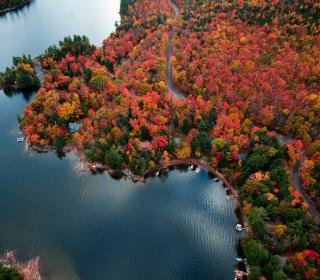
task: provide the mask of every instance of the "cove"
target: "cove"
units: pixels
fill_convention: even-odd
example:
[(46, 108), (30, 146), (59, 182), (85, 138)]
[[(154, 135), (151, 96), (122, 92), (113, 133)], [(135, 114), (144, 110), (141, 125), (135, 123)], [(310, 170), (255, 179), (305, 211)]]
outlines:
[[(34, 92), (5, 93), (0, 90), (0, 225), (0, 251), (7, 249), (17, 250), (19, 257), (28, 258), (39, 255), (41, 259), (41, 271), (45, 279), (106, 279), (110, 280), (123, 279), (173, 279), (232, 279), (236, 253), (235, 248), (238, 238), (234, 228), (236, 221), (233, 202), (225, 200), (225, 191), (222, 186), (213, 182), (203, 170), (199, 173), (175, 170), (163, 177), (150, 178), (145, 184), (137, 184), (123, 180), (116, 181), (105, 174), (95, 175), (75, 171), (76, 158), (71, 154), (60, 160), (54, 153), (38, 154), (25, 151), (24, 144), (15, 143), (19, 132), (15, 114), (22, 114), (23, 109), (33, 96)], [(19, 10), (0, 17), (0, 71), (11, 65), (12, 56), (27, 54), (35, 56), (41, 53), (50, 45), (55, 44), (66, 35), (83, 34), (89, 37), (92, 43), (99, 45), (114, 28), (114, 22), (119, 19), (118, 12), (120, 4), (118, 0), (69, 1), (57, 0), (34, 0), (31, 4)]]

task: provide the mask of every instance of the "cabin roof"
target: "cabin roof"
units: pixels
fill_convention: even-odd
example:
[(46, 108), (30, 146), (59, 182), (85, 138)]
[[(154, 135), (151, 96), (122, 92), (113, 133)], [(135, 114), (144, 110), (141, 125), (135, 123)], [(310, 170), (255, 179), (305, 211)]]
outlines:
[(78, 131), (82, 126), (82, 124), (74, 123), (69, 123), (69, 124), (68, 128), (69, 132), (73, 133)]

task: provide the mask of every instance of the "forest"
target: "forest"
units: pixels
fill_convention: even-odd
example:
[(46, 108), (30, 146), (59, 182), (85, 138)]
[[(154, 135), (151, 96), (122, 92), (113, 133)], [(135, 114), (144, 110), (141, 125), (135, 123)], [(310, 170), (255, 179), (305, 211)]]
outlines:
[[(25, 109), (20, 124), (31, 146), (39, 148), (53, 148), (58, 151), (75, 150), (88, 161), (106, 166), (113, 170), (129, 170), (140, 177), (160, 163), (176, 159), (202, 158), (223, 174), (238, 192), (241, 212), (251, 228), (241, 245), (251, 269), (249, 279), (257, 280), (270, 279), (320, 279), (320, 227), (310, 219), (309, 205), (303, 200), (292, 179), (292, 170), (297, 160), (301, 160), (300, 174), (304, 191), (319, 209), (320, 191), (320, 64), (319, 3), (315, 1), (253, 1), (249, 0), (227, 1), (194, 0), (177, 2), (180, 12), (175, 24), (173, 11), (168, 0), (123, 0), (121, 4), (121, 22), (100, 48), (93, 46), (85, 36), (67, 37), (56, 46), (49, 47), (39, 59), (45, 74), (44, 81), (35, 97)], [(172, 78), (177, 88), (186, 95), (186, 99), (175, 99), (166, 84), (166, 55), (169, 33), (174, 28), (173, 53), (171, 58)], [(279, 141), (280, 132), (291, 141), (284, 143)], [(76, 123), (80, 127), (75, 131), (69, 127)]]
[(0, 279), (3, 280), (23, 280), (23, 277), (15, 270), (10, 268), (6, 268), (4, 267), (0, 264)]
[(34, 69), (34, 62), (30, 56), (23, 55), (22, 57), (13, 57), (13, 67), (9, 68), (7, 67), (5, 71), (0, 74), (0, 88), (9, 89), (20, 89), (32, 87), (40, 87), (40, 81)]
[[(304, 147), (303, 164), (301, 174), (305, 190), (314, 198), (316, 204), (320, 197), (317, 176), (320, 164), (320, 148), (319, 135), (320, 131), (319, 62), (319, 3), (314, 1), (223, 1), (213, 4), (208, 1), (181, 1), (180, 5), (181, 13), (176, 29), (174, 42), (175, 52), (173, 59), (173, 79), (182, 91), (203, 96), (213, 101), (216, 106), (222, 107), (225, 102), (238, 108), (245, 117), (251, 120), (257, 125), (266, 127), (303, 142)], [(213, 19), (218, 19), (218, 24)]]

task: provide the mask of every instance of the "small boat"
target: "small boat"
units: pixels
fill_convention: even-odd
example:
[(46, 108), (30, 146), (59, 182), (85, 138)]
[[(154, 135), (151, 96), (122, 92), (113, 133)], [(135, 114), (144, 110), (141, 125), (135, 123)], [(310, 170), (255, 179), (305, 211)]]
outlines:
[(236, 226), (236, 230), (240, 232), (243, 231), (243, 226), (241, 224), (237, 224)]
[(20, 143), (24, 141), (24, 137), (19, 137), (18, 139), (17, 137), (17, 142)]
[(231, 199), (231, 198), (228, 194), (226, 197), (227, 202), (228, 201), (232, 200)]
[(241, 262), (245, 260), (243, 259), (238, 257), (234, 259), (237, 260), (235, 261)]
[(201, 171), (200, 167), (198, 167), (195, 169), (195, 173), (200, 173), (200, 169)]
[(158, 170), (156, 173), (156, 176), (159, 176), (160, 172)]

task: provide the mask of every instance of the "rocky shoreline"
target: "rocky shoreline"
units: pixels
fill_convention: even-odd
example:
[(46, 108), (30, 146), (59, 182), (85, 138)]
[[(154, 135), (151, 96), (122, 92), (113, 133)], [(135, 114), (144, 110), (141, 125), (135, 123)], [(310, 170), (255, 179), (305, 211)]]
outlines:
[(38, 256), (26, 262), (22, 262), (18, 261), (16, 257), (16, 253), (13, 251), (6, 251), (0, 258), (0, 263), (4, 266), (2, 267), (14, 269), (19, 272), (22, 276), (24, 280), (41, 280), (40, 269), (40, 257)]
[[(105, 172), (109, 174), (112, 178), (119, 179), (125, 179), (133, 181), (135, 183), (145, 183), (148, 178), (155, 176), (158, 171), (160, 175), (165, 172), (176, 167), (186, 167), (191, 165), (200, 167), (204, 169), (211, 177), (216, 178), (222, 181), (224, 185), (227, 189), (229, 195), (235, 198), (237, 197), (237, 192), (223, 174), (211, 166), (209, 162), (204, 159), (196, 159), (192, 158), (186, 159), (173, 159), (160, 161), (154, 168), (146, 170), (142, 176), (135, 175), (127, 168), (120, 171), (112, 170), (108, 166), (98, 163), (94, 163), (87, 161), (84, 157), (80, 155), (79, 161), (79, 165), (76, 169), (81, 172), (86, 172), (90, 171), (94, 173), (100, 173)], [(72, 151), (78, 153), (69, 146), (63, 151), (67, 153)]]
[[(110, 168), (106, 165), (99, 163), (90, 162), (78, 151), (71, 145), (66, 145), (61, 153), (67, 154), (68, 153), (75, 153), (78, 157), (75, 169), (80, 172), (84, 172), (101, 173), (105, 172), (113, 178), (116, 179), (124, 179), (133, 181), (135, 183), (145, 183), (147, 179), (154, 176), (158, 172), (161, 174), (167, 171), (176, 167), (186, 167), (191, 165), (200, 167), (204, 169), (211, 177), (216, 178), (222, 181), (228, 192), (231, 197), (236, 198), (237, 196), (237, 191), (233, 187), (231, 183), (227, 180), (223, 174), (211, 166), (207, 160), (203, 159), (187, 158), (189, 159), (176, 159), (162, 160), (153, 168), (146, 170), (142, 176), (133, 174), (127, 167), (122, 170), (114, 170)], [(46, 147), (44, 148), (35, 146), (31, 146), (27, 143), (28, 149), (37, 153), (58, 152), (52, 147)]]

